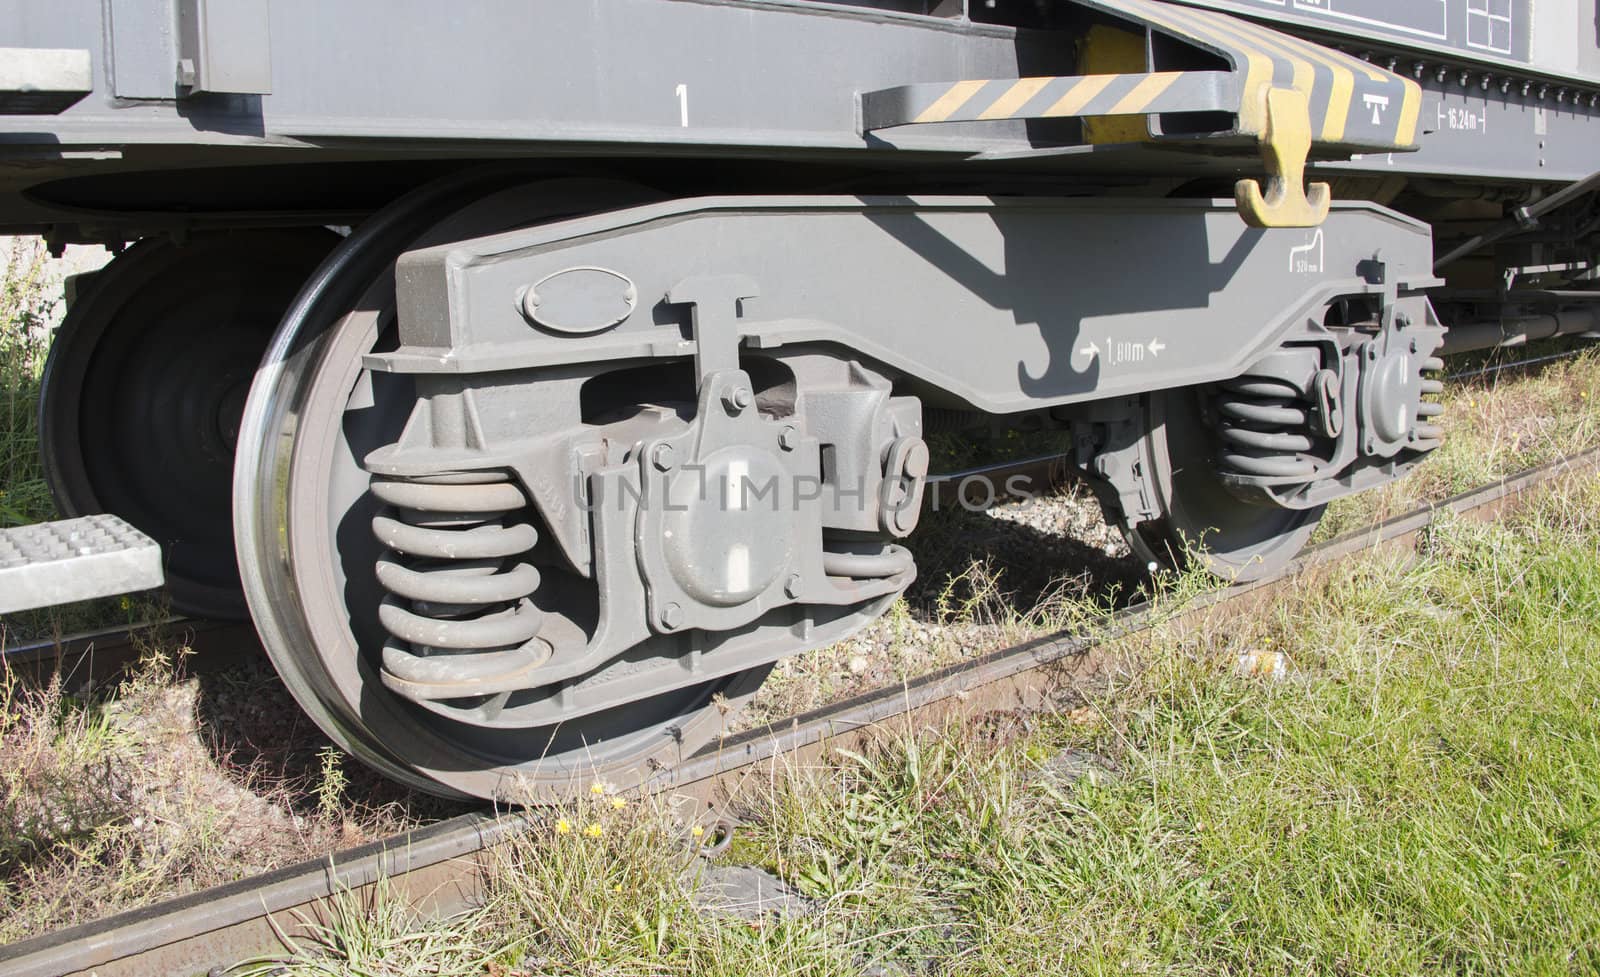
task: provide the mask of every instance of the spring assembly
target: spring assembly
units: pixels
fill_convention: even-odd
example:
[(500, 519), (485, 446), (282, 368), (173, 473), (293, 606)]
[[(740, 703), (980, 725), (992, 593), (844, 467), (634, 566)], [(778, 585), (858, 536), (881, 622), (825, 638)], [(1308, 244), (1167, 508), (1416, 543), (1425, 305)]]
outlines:
[[(1420, 396), (1417, 414), (1417, 422), (1414, 428), (1416, 436), (1413, 447), (1424, 450), (1438, 447), (1442, 443), (1443, 427), (1436, 421), (1444, 410), (1443, 405), (1428, 399), (1443, 392), (1443, 380), (1424, 376), (1419, 385)], [(1423, 374), (1438, 373), (1444, 369), (1444, 360), (1438, 357), (1429, 357), (1421, 363), (1420, 370)]]
[(1220, 384), (1214, 402), (1220, 423), (1217, 431), (1222, 445), (1220, 461), (1224, 471), (1256, 480), (1307, 480), (1315, 477), (1318, 470), (1318, 459), (1305, 455), (1314, 449), (1312, 406), (1301, 391), (1291, 383), (1276, 377), (1246, 375)]
[(503, 693), (530, 686), (528, 674), (549, 659), (551, 649), (539, 636), (543, 616), (530, 598), (539, 585), (540, 573), (529, 563), (511, 559), (532, 550), (539, 536), (532, 524), (507, 521), (528, 503), (522, 489), (502, 473), (479, 472), (408, 478), (374, 475), (370, 487), (374, 496), (393, 510), (373, 517), (372, 530), (387, 549), (376, 563), (376, 578), (387, 593), (379, 609), (379, 621), (390, 636), (383, 650), (383, 681), (390, 689), (419, 702)]

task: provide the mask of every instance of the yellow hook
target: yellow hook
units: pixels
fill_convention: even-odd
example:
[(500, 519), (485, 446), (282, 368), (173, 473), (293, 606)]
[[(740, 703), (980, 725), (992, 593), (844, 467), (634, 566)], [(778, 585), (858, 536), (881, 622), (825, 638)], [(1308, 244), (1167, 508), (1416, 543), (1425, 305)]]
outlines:
[(1266, 91), (1266, 123), (1260, 141), (1262, 157), (1267, 173), (1267, 187), (1265, 194), (1255, 179), (1241, 179), (1234, 185), (1238, 211), (1247, 224), (1256, 227), (1313, 227), (1322, 224), (1330, 209), (1331, 193), (1327, 183), (1304, 184), (1305, 162), (1312, 144), (1309, 102), (1306, 94), (1295, 89), (1271, 88)]

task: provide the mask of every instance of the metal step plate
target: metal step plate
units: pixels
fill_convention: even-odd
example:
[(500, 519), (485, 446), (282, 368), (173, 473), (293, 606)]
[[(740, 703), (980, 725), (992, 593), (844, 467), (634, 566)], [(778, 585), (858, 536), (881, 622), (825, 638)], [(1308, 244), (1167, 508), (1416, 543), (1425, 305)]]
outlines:
[(156, 542), (117, 516), (103, 514), (0, 530), (0, 614), (156, 588), (164, 583), (160, 546)]
[(0, 115), (46, 115), (60, 113), (82, 99), (92, 91), (92, 72), (90, 51), (78, 49), (31, 49), (0, 47)]

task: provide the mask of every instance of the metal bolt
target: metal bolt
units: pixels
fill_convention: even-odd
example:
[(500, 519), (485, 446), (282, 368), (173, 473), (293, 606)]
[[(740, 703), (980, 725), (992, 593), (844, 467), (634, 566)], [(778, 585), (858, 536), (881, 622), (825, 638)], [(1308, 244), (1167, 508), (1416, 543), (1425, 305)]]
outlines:
[(674, 602), (669, 602), (662, 607), (659, 616), (660, 623), (663, 628), (670, 630), (677, 629), (683, 624), (684, 614), (682, 607)]
[(1407, 313), (1402, 311), (1395, 314), (1395, 324), (1397, 329), (1405, 329), (1411, 325), (1411, 316)]
[(738, 414), (753, 404), (753, 394), (750, 389), (742, 386), (736, 386), (723, 391), (722, 402), (726, 410), (733, 414)]
[(785, 425), (779, 434), (778, 441), (780, 447), (786, 451), (793, 451), (799, 446), (800, 436), (797, 428), (792, 425)]
[(1464, 69), (1459, 75), (1459, 84), (1463, 87), (1468, 87), (1470, 80), (1470, 73)]
[(654, 466), (658, 471), (665, 472), (672, 470), (676, 466), (675, 450), (671, 444), (661, 443), (655, 446), (651, 453), (651, 459)]
[(1418, 339), (1413, 338), (1410, 342), (1409, 346), (1410, 352), (1414, 354), (1419, 352), (1420, 346)]
[(796, 599), (800, 596), (803, 581), (801, 575), (797, 573), (791, 573), (786, 581), (784, 591), (789, 598)]

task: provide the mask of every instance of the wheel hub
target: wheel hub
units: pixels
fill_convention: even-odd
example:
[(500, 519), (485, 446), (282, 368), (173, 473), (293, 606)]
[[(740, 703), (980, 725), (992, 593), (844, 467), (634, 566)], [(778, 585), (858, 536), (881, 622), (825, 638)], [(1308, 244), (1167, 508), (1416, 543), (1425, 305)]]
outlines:
[(726, 608), (746, 604), (768, 590), (791, 564), (794, 552), (791, 540), (799, 528), (797, 521), (765, 487), (779, 488), (795, 476), (771, 453), (744, 444), (716, 449), (688, 471), (679, 469), (664, 478), (667, 500), (663, 508), (660, 553), (671, 579), (694, 603)]

